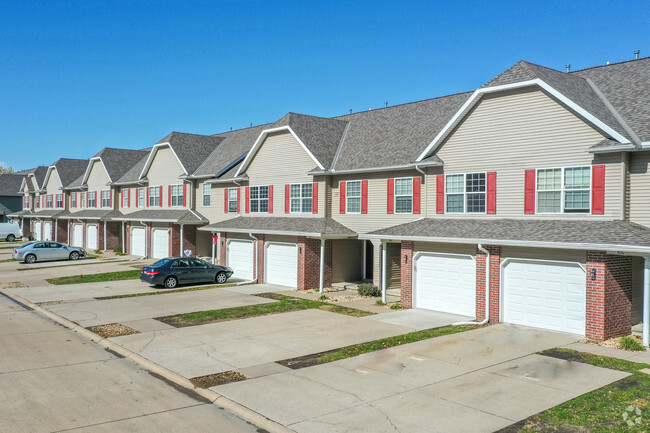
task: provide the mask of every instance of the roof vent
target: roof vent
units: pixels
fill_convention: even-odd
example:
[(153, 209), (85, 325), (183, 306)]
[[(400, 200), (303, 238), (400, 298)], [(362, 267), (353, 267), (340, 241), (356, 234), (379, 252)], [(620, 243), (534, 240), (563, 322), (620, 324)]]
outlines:
[(570, 72), (570, 68), (571, 66), (570, 64), (566, 64), (566, 71), (567, 73)]
[(389, 102), (385, 101), (385, 108), (387, 108), (388, 103)]
[(352, 108), (349, 109), (349, 114), (352, 114)]
[(250, 124), (251, 129), (253, 124), (251, 121)]
[(639, 59), (640, 50), (636, 50), (634, 51), (635, 59)]

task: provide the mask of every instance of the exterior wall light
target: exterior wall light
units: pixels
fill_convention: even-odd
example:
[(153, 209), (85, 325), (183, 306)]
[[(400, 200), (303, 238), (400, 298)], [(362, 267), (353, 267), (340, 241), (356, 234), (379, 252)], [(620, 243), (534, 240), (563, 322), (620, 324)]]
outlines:
[(596, 268), (591, 268), (590, 275), (591, 273), (591, 278), (592, 280), (596, 280), (596, 275), (597, 271)]
[(405, 265), (408, 261), (408, 255), (406, 254), (404, 254), (403, 258), (404, 260)]

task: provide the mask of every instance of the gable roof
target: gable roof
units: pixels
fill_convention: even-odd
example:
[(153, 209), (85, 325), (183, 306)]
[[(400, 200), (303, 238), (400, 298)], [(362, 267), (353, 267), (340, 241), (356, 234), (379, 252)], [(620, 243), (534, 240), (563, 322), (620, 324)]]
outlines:
[(135, 162), (118, 180), (113, 182), (119, 185), (130, 184), (136, 183), (140, 181), (140, 176), (150, 155), (148, 150), (144, 155), (144, 156)]
[(179, 163), (184, 171), (185, 175), (191, 175), (215, 149), (223, 140), (223, 137), (173, 132), (172, 132), (155, 144), (151, 150), (139, 177), (143, 177), (149, 168), (159, 148), (165, 146), (169, 146), (176, 157)]
[[(29, 192), (35, 192), (35, 189), (33, 187), (33, 182), (29, 179), (34, 179), (37, 188), (40, 189), (45, 178), (45, 176), (49, 168), (45, 166), (38, 166), (38, 167), (13, 173), (14, 174), (22, 175), (26, 175), (24, 181), (26, 182), (27, 186)], [(22, 184), (20, 188), (22, 190)]]
[(64, 189), (70, 185), (84, 173), (88, 164), (88, 160), (78, 159), (61, 158), (48, 168), (47, 173), (40, 189), (44, 188), (54, 167)]
[(149, 151), (112, 148), (103, 148), (100, 152), (93, 156), (89, 162), (85, 173), (83, 177), (82, 183), (86, 183), (90, 172), (93, 161), (99, 160), (103, 165), (111, 183), (119, 179), (132, 167), (140, 160), (148, 155)]
[(4, 173), (0, 175), (0, 196), (10, 196), (15, 197), (22, 196), (22, 193), (20, 192), (23, 182), (26, 177), (25, 175), (10, 173)]

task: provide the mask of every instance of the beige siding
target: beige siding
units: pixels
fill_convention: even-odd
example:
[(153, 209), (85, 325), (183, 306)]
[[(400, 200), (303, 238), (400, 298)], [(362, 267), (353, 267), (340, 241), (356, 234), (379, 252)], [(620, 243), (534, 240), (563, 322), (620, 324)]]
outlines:
[(530, 259), (560, 261), (577, 262), (583, 265), (586, 265), (586, 252), (579, 250), (550, 249), (542, 248), (535, 248), (513, 247), (505, 246), (501, 248), (501, 262), (507, 258)]
[(631, 325), (633, 326), (642, 322), (643, 318), (643, 285), (644, 259), (641, 257), (632, 257), (632, 292), (631, 315)]
[(332, 249), (332, 283), (343, 282), (348, 282), (361, 281), (363, 274), (362, 264), (363, 262), (363, 242), (358, 240), (333, 240)]
[[(203, 182), (197, 182), (197, 185), (195, 189), (196, 205), (196, 210), (210, 221), (210, 223), (214, 223), (235, 218), (240, 215), (236, 213), (225, 213), (224, 208), (226, 188), (235, 188), (239, 187), (235, 183), (227, 184), (212, 184), (211, 191), (211, 197), (210, 206), (203, 206), (203, 199), (202, 190)], [(240, 196), (240, 206), (241, 214), (244, 214), (244, 195), (245, 197), (244, 187), (241, 187)]]
[(51, 194), (54, 196), (57, 194), (62, 192), (61, 189), (62, 185), (56, 169), (57, 168), (53, 168), (50, 173), (47, 184), (45, 185), (44, 189), (46, 189), (46, 194)]
[(476, 245), (468, 244), (449, 244), (443, 243), (421, 242), (414, 242), (414, 253), (421, 252), (427, 252), (451, 254), (459, 254), (475, 256), (476, 250)]
[[(318, 166), (291, 134), (287, 132), (282, 132), (268, 135), (251, 161), (246, 171), (250, 186), (265, 185), (273, 185), (273, 213), (284, 216), (293, 217), (322, 217), (325, 213), (326, 192), (324, 178), (315, 178), (307, 173)], [(309, 183), (318, 182), (318, 214), (308, 213), (291, 213), (285, 214), (285, 185), (295, 183)], [(241, 207), (243, 213), (245, 209), (245, 194), (242, 188)], [(223, 193), (220, 197), (223, 201)]]
[[(155, 154), (149, 170), (145, 174), (149, 181), (148, 186), (162, 186), (161, 203), (161, 209), (169, 209), (169, 185), (177, 185), (185, 183), (179, 177), (184, 174), (182, 167), (173, 152), (169, 147), (160, 147)], [(190, 202), (189, 197), (192, 191), (188, 183), (185, 190), (188, 195), (185, 208), (189, 208)], [(183, 207), (173, 206), (177, 209)]]
[[(488, 171), (497, 171), (497, 217), (524, 217), (524, 175), (526, 169), (563, 167), (606, 163), (605, 215), (589, 218), (622, 218), (622, 184), (623, 164), (619, 155), (604, 157), (587, 154), (586, 149), (600, 141), (603, 136), (539, 90), (519, 91), (506, 94), (486, 96), (456, 129), (436, 154), (444, 161), (444, 173), (449, 174)], [(435, 217), (436, 201), (435, 175), (443, 172), (439, 169), (432, 172), (427, 198), (429, 215)], [(584, 214), (555, 214), (536, 216), (540, 218), (585, 218)], [(483, 216), (474, 214), (445, 214), (444, 217), (457, 217)]]
[(649, 168), (650, 156), (650, 152), (638, 152), (630, 154), (629, 169), (629, 221), (644, 225), (650, 226), (650, 172)]
[[(388, 178), (412, 177), (419, 176), (419, 172), (415, 171), (371, 173), (360, 175), (342, 175), (334, 177), (332, 192), (332, 218), (349, 228), (359, 233), (364, 233), (409, 222), (425, 216), (425, 199), (428, 186), (426, 180), (421, 182), (421, 214), (387, 214)], [(340, 181), (360, 181), (368, 179), (368, 214), (340, 214)]]
[(91, 164), (92, 164), (86, 184), (88, 188), (88, 191), (96, 191), (97, 193), (96, 197), (98, 201), (98, 208), (102, 208), (102, 197), (101, 193), (102, 191), (111, 189), (111, 193), (114, 194), (113, 201), (113, 207), (118, 208), (116, 202), (115, 191), (108, 186), (110, 180), (106, 171), (103, 165), (100, 161), (92, 161)]
[(388, 243), (386, 250), (386, 290), (397, 289), (401, 289), (401, 243)]

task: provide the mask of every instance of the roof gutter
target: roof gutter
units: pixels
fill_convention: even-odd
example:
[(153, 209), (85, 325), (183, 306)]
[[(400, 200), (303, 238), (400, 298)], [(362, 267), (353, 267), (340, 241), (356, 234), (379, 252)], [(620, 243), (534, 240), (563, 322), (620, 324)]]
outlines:
[(248, 180), (248, 178), (243, 176), (239, 176), (237, 177), (226, 179), (212, 179), (205, 182), (208, 183), (213, 184), (230, 183), (235, 183), (243, 181)]
[(437, 162), (423, 163), (417, 163), (401, 165), (381, 167), (338, 170), (334, 169), (326, 170), (313, 170), (307, 173), (309, 175), (323, 175), (346, 174), (389, 171), (396, 171), (410, 169), (415, 169), (422, 172), (418, 167), (438, 167), (443, 166), (443, 162)]
[(206, 226), (196, 229), (200, 231), (242, 233), (247, 234), (251, 233), (266, 234), (293, 236), (303, 236), (311, 238), (328, 239), (347, 239), (355, 236), (354, 235), (330, 234), (311, 232), (284, 231), (278, 230), (254, 229), (245, 229), (221, 227)]

